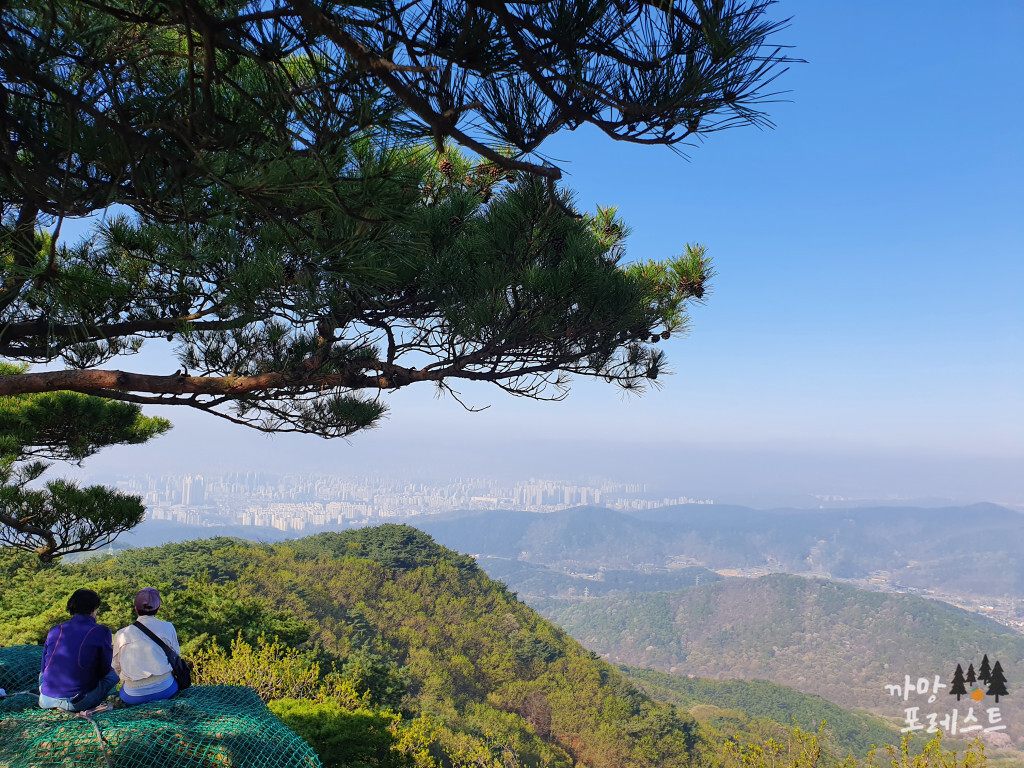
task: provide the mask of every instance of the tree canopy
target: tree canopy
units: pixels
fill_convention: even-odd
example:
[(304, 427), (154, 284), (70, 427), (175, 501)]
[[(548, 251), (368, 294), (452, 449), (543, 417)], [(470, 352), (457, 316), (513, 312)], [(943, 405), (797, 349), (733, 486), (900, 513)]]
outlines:
[(439, 146), (446, 136), (497, 164), (558, 179), (560, 170), (532, 156), (546, 138), (560, 130), (592, 124), (614, 139), (671, 146), (736, 124), (770, 125), (758, 107), (774, 95), (766, 89), (788, 59), (772, 37), (787, 21), (766, 18), (772, 0), (636, 0), (509, 3), (493, 0), (471, 3), (424, 0), (359, 3), (312, 0), (241, 1), (183, 0), (96, 0), (55, 3), (45, 1), (4, 4), (2, 54), (6, 170), (49, 214), (60, 215), (76, 196), (77, 214), (127, 196), (145, 205), (198, 178), (231, 177), (215, 153), (228, 147), (265, 160), (264, 150), (284, 140), (315, 154), (363, 129), (384, 126), (408, 138), (431, 137)]
[[(666, 369), (659, 342), (686, 332), (688, 306), (705, 298), (714, 271), (702, 245), (661, 261), (624, 259), (625, 226), (612, 207), (581, 213), (540, 146), (553, 133), (591, 125), (616, 140), (677, 148), (727, 126), (771, 124), (761, 108), (789, 57), (772, 40), (785, 21), (768, 19), (768, 0), (633, 0), (523, 3), (391, 2), (148, 0), (41, 0), (0, 6), (0, 365), (0, 419), (5, 429), (0, 468), (0, 542), (35, 551), (44, 559), (101, 545), (142, 520), (140, 499), (99, 487), (82, 489), (62, 481), (33, 486), (48, 466), (40, 458), (80, 461), (106, 445), (145, 441), (170, 425), (141, 416), (141, 404), (185, 405), (261, 430), (345, 436), (374, 425), (387, 410), (381, 393), (423, 382), (455, 395), (458, 381), (486, 381), (516, 396), (560, 399), (574, 375), (592, 376), (632, 389), (643, 389)], [(180, 362), (176, 373), (103, 366), (135, 355), (148, 342), (164, 343)], [(62, 235), (70, 220), (85, 235), (75, 242)]]
[[(430, 2), (355, 4), (295, 0), (273, 3), (99, 1), (8, 3), (0, 13), (1, 126), (0, 357), (23, 362), (63, 362), (66, 368), (0, 377), (0, 395), (69, 390), (142, 404), (185, 404), (263, 429), (344, 436), (373, 424), (385, 410), (378, 393), (425, 381), (447, 390), (458, 380), (486, 380), (515, 395), (561, 398), (571, 375), (591, 375), (635, 389), (655, 379), (665, 368), (658, 342), (686, 330), (688, 304), (705, 296), (712, 270), (703, 247), (688, 247), (675, 259), (626, 264), (622, 259), (626, 228), (611, 208), (582, 215), (538, 150), (546, 136), (589, 123), (617, 140), (674, 146), (734, 124), (767, 125), (759, 106), (787, 57), (769, 40), (784, 23), (766, 18), (769, 3), (756, 0), (523, 4)], [(182, 364), (177, 374), (163, 375), (99, 368), (151, 340), (171, 343)], [(59, 236), (66, 219), (101, 213), (87, 238), (68, 245)]]
[[(71, 392), (52, 392), (0, 397), (0, 544), (36, 553), (44, 563), (64, 554), (91, 550), (100, 547), (141, 522), (145, 511), (139, 497), (101, 486), (80, 487), (66, 480), (53, 480), (41, 488), (29, 486), (49, 468), (48, 458), (79, 462), (108, 445), (142, 443), (170, 428), (168, 420), (143, 416), (139, 406)], [(25, 369), (0, 363), (0, 377), (18, 375)]]

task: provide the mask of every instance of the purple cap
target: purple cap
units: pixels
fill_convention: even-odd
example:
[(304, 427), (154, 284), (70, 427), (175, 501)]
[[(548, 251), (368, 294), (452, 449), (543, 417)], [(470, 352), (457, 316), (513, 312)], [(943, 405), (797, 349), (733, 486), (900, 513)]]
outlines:
[(151, 587), (147, 587), (139, 591), (136, 595), (134, 601), (134, 607), (137, 612), (150, 612), (155, 611), (161, 606), (161, 601), (159, 593), (157, 589)]

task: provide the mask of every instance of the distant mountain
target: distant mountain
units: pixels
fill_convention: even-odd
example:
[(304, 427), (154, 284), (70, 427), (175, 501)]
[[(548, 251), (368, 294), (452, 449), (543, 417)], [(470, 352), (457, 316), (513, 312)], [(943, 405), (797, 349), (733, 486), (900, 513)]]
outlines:
[[(904, 685), (906, 676), (933, 679), (937, 674), (948, 687), (957, 663), (978, 667), (983, 656), (1000, 660), (1009, 680), (1024, 681), (1024, 637), (995, 622), (945, 604), (909, 595), (876, 593), (829, 581), (777, 574), (755, 579), (733, 579), (680, 591), (547, 603), (539, 611), (569, 631), (578, 641), (614, 662), (654, 668), (677, 674), (720, 679), (763, 679), (824, 697), (845, 707), (863, 708), (886, 716), (903, 717), (905, 707), (920, 705), (922, 712), (948, 712), (955, 703), (947, 688), (941, 689), (932, 709), (926, 697), (915, 694), (905, 700), (887, 692), (886, 685)], [(999, 703), (1011, 738), (1024, 741), (1024, 696), (1016, 695), (1018, 682)], [(988, 695), (977, 710), (994, 705)]]
[(571, 564), (616, 567), (630, 567), (637, 563), (654, 561), (644, 559), (644, 552), (659, 553), (657, 527), (620, 512), (602, 508), (582, 507), (551, 513), (505, 512), (474, 513), (452, 519), (415, 518), (414, 524), (448, 546), (467, 553), (492, 555), (548, 565)]
[(646, 592), (681, 589), (722, 580), (722, 576), (703, 567), (691, 567), (651, 573), (632, 570), (616, 570), (600, 569), (592, 573), (566, 573), (542, 566), (515, 560), (490, 556), (480, 556), (477, 563), (489, 576), (507, 585), (525, 601), (532, 602), (552, 598), (593, 597), (632, 592)]
[(702, 566), (715, 570), (762, 568), (774, 571), (849, 579), (865, 579), (878, 572), (890, 583), (925, 590), (937, 590), (992, 598), (1024, 596), (1024, 515), (992, 504), (924, 509), (875, 507), (852, 509), (759, 511), (743, 507), (695, 504), (626, 513), (606, 509), (582, 508), (551, 513), (474, 513), (453, 519), (416, 518), (414, 523), (444, 544), (464, 552), (516, 560), (562, 570), (647, 570), (681, 565)]

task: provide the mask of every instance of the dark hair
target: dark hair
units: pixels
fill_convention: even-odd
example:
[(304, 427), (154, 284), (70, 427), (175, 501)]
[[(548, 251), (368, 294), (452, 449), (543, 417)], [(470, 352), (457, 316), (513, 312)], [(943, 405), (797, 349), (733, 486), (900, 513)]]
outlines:
[(136, 613), (141, 616), (144, 615), (156, 615), (159, 608), (145, 609), (141, 609), (136, 608)]
[(69, 599), (67, 605), (68, 612), (73, 615), (82, 614), (90, 614), (99, 607), (101, 603), (101, 599), (97, 593), (91, 590), (85, 589), (79, 589), (74, 592)]

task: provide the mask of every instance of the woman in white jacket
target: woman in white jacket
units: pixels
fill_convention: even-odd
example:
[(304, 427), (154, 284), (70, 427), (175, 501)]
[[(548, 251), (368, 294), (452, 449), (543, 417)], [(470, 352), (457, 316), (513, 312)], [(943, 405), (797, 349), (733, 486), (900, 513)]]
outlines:
[[(123, 683), (120, 689), (120, 699), (130, 705), (171, 698), (178, 690), (167, 656), (162, 648), (141, 630), (133, 624), (118, 631), (114, 637), (112, 667), (119, 675)], [(155, 588), (147, 587), (136, 593), (134, 604), (139, 623), (162, 640), (174, 653), (180, 653), (176, 630), (171, 623), (155, 618), (161, 604), (159, 592)]]

